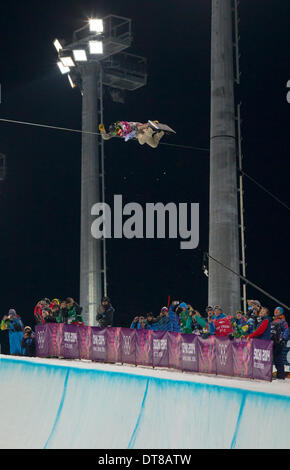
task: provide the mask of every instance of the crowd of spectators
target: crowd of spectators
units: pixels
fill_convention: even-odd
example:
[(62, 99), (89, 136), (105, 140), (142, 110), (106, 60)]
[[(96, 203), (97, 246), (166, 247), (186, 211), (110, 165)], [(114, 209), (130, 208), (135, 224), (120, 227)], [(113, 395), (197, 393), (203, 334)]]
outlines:
[[(273, 355), (278, 379), (285, 379), (285, 369), (283, 361), (283, 350), (289, 338), (289, 331), (288, 324), (285, 319), (283, 308), (278, 306), (271, 315), (269, 309), (261, 305), (258, 300), (248, 300), (248, 309), (246, 313), (240, 310), (236, 311), (234, 315), (224, 312), (220, 305), (208, 306), (202, 314), (186, 302), (174, 301), (167, 307), (162, 307), (158, 315), (154, 316), (152, 312), (134, 317), (131, 323), (130, 328), (158, 331), (171, 331), (183, 333), (200, 335), (205, 339), (212, 335), (221, 336), (226, 336), (230, 339), (236, 338), (273, 340)], [(84, 326), (82, 315), (82, 308), (72, 297), (68, 297), (64, 300), (44, 298), (37, 302), (34, 309), (34, 320), (36, 325), (43, 325), (47, 323), (61, 323)], [(30, 326), (24, 326), (20, 316), (16, 313), (15, 309), (10, 309), (8, 315), (4, 315), (0, 325), (1, 331), (8, 331), (9, 337), (10, 354), (31, 356), (35, 355), (35, 334)], [(114, 310), (109, 297), (103, 297), (102, 301), (97, 309), (96, 316), (97, 325), (103, 328), (113, 326)]]
[(289, 338), (289, 330), (282, 307), (276, 307), (272, 316), (269, 309), (261, 305), (258, 300), (247, 300), (248, 307), (247, 314), (240, 310), (236, 311), (234, 315), (228, 314), (223, 311), (222, 307), (218, 305), (206, 307), (204, 315), (185, 302), (173, 301), (169, 307), (162, 307), (160, 313), (155, 317), (151, 311), (145, 315), (135, 316), (129, 328), (154, 330), (157, 331), (174, 331), (186, 334), (193, 334), (200, 335), (205, 339), (212, 335), (221, 336), (226, 336), (230, 339), (237, 338), (248, 340), (254, 338), (273, 341), (273, 361), (277, 371), (277, 379), (285, 379), (285, 369), (283, 361), (283, 350)]
[[(44, 298), (38, 301), (34, 308), (33, 315), (35, 325), (43, 325), (49, 323), (60, 323), (83, 326), (84, 322), (82, 316), (82, 307), (71, 297), (67, 297), (64, 301), (57, 298), (52, 299)], [(7, 315), (4, 315), (0, 324), (0, 332), (8, 332), (9, 342), (9, 351), (11, 355), (35, 356), (35, 334), (31, 326), (24, 326), (21, 317), (17, 314), (15, 309), (10, 309)], [(102, 301), (97, 310), (96, 317), (97, 325), (101, 327), (108, 327), (113, 326), (113, 320), (114, 310), (109, 297), (103, 297)]]

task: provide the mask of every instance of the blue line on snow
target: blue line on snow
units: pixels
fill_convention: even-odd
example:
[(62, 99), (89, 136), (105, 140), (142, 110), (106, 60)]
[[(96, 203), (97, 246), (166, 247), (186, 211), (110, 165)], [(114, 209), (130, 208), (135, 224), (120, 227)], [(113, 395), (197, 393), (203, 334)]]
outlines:
[(233, 438), (231, 444), (230, 448), (233, 449), (235, 448), (236, 442), (237, 437), (242, 417), (245, 404), (246, 398), (247, 393), (243, 393), (243, 396), (240, 408), (239, 415), (237, 420), (236, 427)]
[(59, 420), (60, 416), (63, 406), (66, 393), (67, 389), (68, 378), (69, 376), (70, 370), (68, 367), (65, 378), (63, 391), (61, 400), (59, 406), (56, 416), (55, 421), (49, 436), (44, 446), (44, 449), (46, 449), (50, 440), (54, 433)]
[(137, 433), (140, 422), (144, 409), (148, 391), (149, 386), (150, 378), (147, 379), (146, 387), (143, 398), (141, 407), (138, 418), (136, 422), (136, 424), (130, 440), (128, 445), (128, 449), (131, 449), (135, 443)]

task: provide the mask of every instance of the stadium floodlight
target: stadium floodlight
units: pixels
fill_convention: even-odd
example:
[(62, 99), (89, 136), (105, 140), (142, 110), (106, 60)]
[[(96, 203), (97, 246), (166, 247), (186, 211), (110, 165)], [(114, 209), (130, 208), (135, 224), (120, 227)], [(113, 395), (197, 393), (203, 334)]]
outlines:
[(74, 67), (75, 65), (75, 64), (71, 56), (67, 53), (62, 53), (64, 54), (59, 54), (59, 56), (60, 60), (65, 67)]
[(90, 53), (93, 54), (102, 54), (103, 52), (103, 42), (101, 41), (89, 41)]
[(55, 39), (53, 43), (58, 53), (63, 48), (59, 40), (57, 39)]
[(74, 52), (73, 53), (75, 61), (80, 61), (78, 62), (87, 61), (87, 57), (86, 52), (84, 49), (76, 49), (72, 51)]
[(103, 20), (101, 19), (90, 19), (89, 22), (90, 26), (90, 30), (91, 32), (102, 33), (104, 28), (103, 27)]
[(70, 72), (70, 68), (63, 65), (64, 64), (60, 61), (58, 62), (57, 63), (57, 64), (62, 74), (65, 74)]

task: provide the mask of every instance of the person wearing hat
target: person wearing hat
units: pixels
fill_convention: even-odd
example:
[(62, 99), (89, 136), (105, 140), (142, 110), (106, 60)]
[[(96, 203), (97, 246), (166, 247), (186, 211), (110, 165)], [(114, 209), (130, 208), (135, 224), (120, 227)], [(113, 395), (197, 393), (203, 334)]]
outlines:
[(112, 327), (113, 325), (114, 314), (115, 310), (111, 304), (111, 301), (109, 297), (105, 296), (102, 300), (101, 304), (97, 309), (97, 313), (96, 318), (98, 325), (99, 326), (103, 328), (108, 327)]
[(21, 355), (21, 343), (23, 335), (23, 324), (21, 318), (17, 314), (15, 309), (10, 309), (7, 316), (4, 316), (3, 319), (7, 325), (7, 329), (9, 329), (9, 337), (10, 355)]
[(284, 347), (287, 342), (289, 334), (288, 331), (288, 324), (285, 319), (284, 312), (284, 308), (277, 306), (274, 311), (274, 316), (273, 320), (271, 324), (271, 338), (273, 342), (273, 361), (277, 371), (277, 379), (284, 380), (285, 378), (285, 367), (283, 357), (283, 353)]
[(35, 336), (30, 326), (25, 326), (23, 333), (23, 337), (21, 343), (22, 355), (25, 356), (31, 357), (35, 356)]
[(243, 315), (243, 311), (239, 310), (238, 310), (232, 320), (233, 332), (233, 336), (237, 338), (239, 338), (245, 336), (247, 330), (246, 325), (247, 327), (247, 322)]

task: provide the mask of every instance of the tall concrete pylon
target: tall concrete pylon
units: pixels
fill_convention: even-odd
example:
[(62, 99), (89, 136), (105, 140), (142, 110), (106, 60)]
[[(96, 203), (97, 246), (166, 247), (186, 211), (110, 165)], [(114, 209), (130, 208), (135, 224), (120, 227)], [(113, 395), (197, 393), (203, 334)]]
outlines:
[[(226, 313), (233, 313), (240, 308), (241, 304), (240, 278), (224, 267), (220, 263), (237, 273), (240, 273), (239, 234), (237, 184), (237, 166), (235, 118), (234, 81), (233, 58), (232, 13), (232, 0), (212, 0), (211, 51), (211, 114), (210, 143), (210, 209), (209, 232), (209, 280), (208, 299), (209, 305), (220, 305)], [(212, 257), (219, 262), (214, 261)]]

